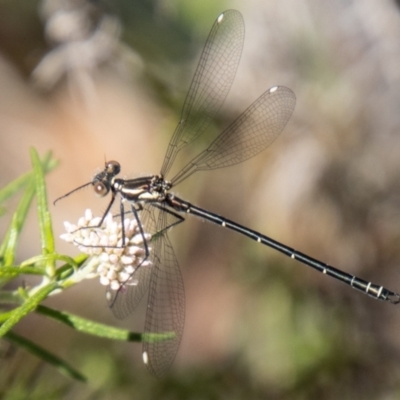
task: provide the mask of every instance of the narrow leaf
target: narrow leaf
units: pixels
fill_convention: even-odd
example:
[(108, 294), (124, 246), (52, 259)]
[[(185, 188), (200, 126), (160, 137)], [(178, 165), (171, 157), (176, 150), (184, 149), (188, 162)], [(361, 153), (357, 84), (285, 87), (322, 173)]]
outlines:
[(15, 325), (24, 317), (38, 306), (40, 302), (44, 300), (51, 292), (59, 287), (57, 283), (52, 283), (45, 286), (39, 290), (25, 301), (22, 305), (12, 310), (10, 317), (0, 326), (0, 337), (4, 336), (11, 328)]
[(52, 253), (54, 254), (41, 255), (35, 256), (21, 263), (21, 267), (30, 266), (28, 265), (36, 264), (40, 264), (45, 263), (50, 261), (54, 263), (56, 261), (63, 261), (67, 264), (74, 267), (78, 268), (79, 264), (74, 260), (74, 258), (64, 255), (56, 254), (58, 253)]
[(28, 266), (24, 267), (16, 266), (11, 266), (7, 267), (4, 267), (0, 268), (0, 278), (6, 278), (6, 279), (15, 277), (22, 274), (37, 275), (44, 275), (45, 272), (40, 268), (32, 267)]
[(30, 152), (32, 161), (35, 179), (38, 213), (42, 246), (43, 248), (43, 254), (50, 254), (54, 252), (54, 238), (51, 221), (51, 217), (48, 210), (47, 195), (46, 186), (44, 176), (44, 170), (42, 166), (38, 155), (35, 149), (31, 148)]
[(5, 335), (5, 339), (26, 350), (36, 356), (40, 358), (44, 361), (52, 365), (58, 369), (62, 373), (74, 379), (85, 382), (86, 378), (82, 374), (72, 367), (66, 362), (42, 347), (27, 339), (11, 331), (10, 331)]
[[(27, 185), (33, 179), (34, 175), (32, 171), (31, 171), (22, 175), (16, 179), (0, 190), (0, 204), (1, 204), (11, 197), (17, 192)], [(47, 173), (52, 170), (57, 166), (58, 162), (52, 158), (51, 152), (47, 152), (43, 158), (41, 163), (45, 172)]]
[(28, 185), (13, 216), (12, 221), (0, 249), (0, 257), (2, 260), (2, 264), (8, 266), (14, 263), (15, 254), (18, 238), (20, 234), (32, 201), (35, 193), (35, 188), (33, 179)]
[(70, 313), (58, 311), (42, 305), (40, 305), (36, 308), (36, 312), (46, 316), (66, 325), (80, 332), (101, 337), (116, 340), (131, 341), (142, 342), (142, 334), (131, 332), (127, 330), (118, 328), (95, 322), (75, 315)]
[(5, 312), (1, 314), (0, 315), (0, 324), (1, 324), (9, 319), (12, 315), (13, 311), (8, 311), (10, 312)]
[[(1, 264), (9, 266), (13, 264), (14, 260), (18, 237), (21, 231), (31, 204), (35, 191), (34, 176), (34, 172), (32, 171), (25, 174), (12, 182), (0, 191), (0, 203), (3, 202), (17, 192), (17, 191), (26, 186), (26, 189), (21, 199), (16, 211), (13, 216), (10, 226), (0, 247), (0, 258)], [(57, 166), (58, 162), (51, 158), (51, 153), (49, 152), (44, 157), (42, 162), (43, 170), (47, 172), (53, 169)]]

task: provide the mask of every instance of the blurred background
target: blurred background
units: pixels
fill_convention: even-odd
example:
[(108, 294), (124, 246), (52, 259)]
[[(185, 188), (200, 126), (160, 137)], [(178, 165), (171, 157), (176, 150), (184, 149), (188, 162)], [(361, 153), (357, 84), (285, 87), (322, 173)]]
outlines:
[[(174, 190), (193, 203), (234, 220), (334, 266), (399, 292), (400, 288), (400, 134), (400, 10), (397, 1), (261, 0), (236, 1), (142, 0), (44, 0), (40, 1), (4, 0), (0, 2), (0, 181), (1, 187), (30, 169), (29, 149), (32, 145), (42, 154), (51, 149), (61, 165), (47, 177), (50, 202), (92, 178), (107, 158), (121, 162), (123, 178), (159, 172), (167, 145), (175, 127), (202, 47), (217, 15), (232, 7), (243, 13), (246, 29), (244, 49), (236, 78), (220, 117), (222, 129), (269, 87), (279, 84), (291, 88), (297, 95), (296, 110), (284, 131), (269, 149), (248, 162), (226, 169), (197, 174)], [(61, 399), (400, 399), (400, 310), (387, 303), (376, 301), (246, 238), (193, 218), (189, 218), (170, 234), (182, 270), (187, 298), (184, 338), (173, 366), (164, 380), (154, 380), (141, 362), (141, 344), (114, 342), (87, 337), (34, 314), (18, 325), (16, 331), (59, 355), (89, 377), (88, 384), (74, 382), (21, 350), (5, 352), (0, 360), (0, 385), (4, 398)], [(106, 306), (104, 288), (96, 280), (84, 282), (45, 303), (107, 324), (143, 331), (145, 305), (125, 321), (117, 321)], [(95, 198), (89, 187), (51, 208), (56, 237), (64, 232), (63, 221), (75, 222), (89, 206), (100, 216), (108, 201)], [(40, 253), (37, 218), (33, 212), (19, 246), (20, 261)], [(4, 233), (16, 202), (9, 202), (7, 215), (0, 221), (0, 232)], [(76, 249), (58, 240), (58, 251), (75, 256)]]

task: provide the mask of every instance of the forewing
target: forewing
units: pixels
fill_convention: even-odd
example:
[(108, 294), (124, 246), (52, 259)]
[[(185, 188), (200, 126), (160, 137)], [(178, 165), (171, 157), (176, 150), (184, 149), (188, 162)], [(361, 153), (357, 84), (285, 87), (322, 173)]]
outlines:
[(221, 14), (214, 23), (207, 40), (196, 70), (186, 98), (183, 107), (180, 121), (169, 144), (161, 171), (163, 177), (167, 174), (178, 152), (185, 146), (201, 135), (210, 125), (223, 103), (229, 91), (234, 79), (241, 55), (244, 41), (244, 24), (242, 15), (237, 10), (228, 10)]

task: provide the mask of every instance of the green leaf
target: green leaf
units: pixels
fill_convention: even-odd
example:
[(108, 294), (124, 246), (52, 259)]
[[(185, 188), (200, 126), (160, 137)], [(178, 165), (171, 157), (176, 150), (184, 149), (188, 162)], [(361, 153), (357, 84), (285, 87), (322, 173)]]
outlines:
[(77, 268), (79, 267), (79, 265), (73, 258), (68, 256), (55, 253), (52, 254), (42, 255), (35, 256), (21, 263), (21, 267), (29, 266), (30, 265), (35, 264), (39, 264), (39, 265), (50, 261), (51, 262), (53, 263), (58, 260), (63, 261), (70, 266)]
[(144, 333), (142, 336), (142, 341), (149, 342), (157, 342), (162, 341), (175, 339), (177, 337), (176, 336), (175, 332), (171, 331), (172, 332), (154, 333)]
[(11, 331), (10, 331), (5, 335), (5, 339), (24, 349), (38, 357), (57, 368), (60, 372), (74, 379), (85, 382), (86, 378), (79, 372), (72, 367), (66, 362), (60, 358), (51, 353), (42, 347), (27, 339)]
[(32, 267), (28, 266), (24, 267), (16, 266), (6, 266), (8, 267), (4, 267), (0, 268), (0, 278), (13, 278), (21, 274), (45, 275), (44, 274), (45, 272), (40, 268)]
[[(38, 215), (43, 255), (52, 254), (55, 252), (54, 237), (52, 226), (51, 216), (48, 209), (47, 194), (44, 173), (39, 157), (35, 149), (31, 148), (30, 153), (34, 172)], [(55, 264), (54, 259), (49, 258), (46, 263), (46, 269), (49, 277), (54, 276), (55, 270)]]
[(153, 342), (173, 339), (177, 336), (174, 332), (156, 333), (148, 333), (144, 334), (132, 332), (124, 329), (117, 328), (89, 320), (85, 318), (79, 317), (73, 314), (52, 309), (46, 306), (40, 305), (36, 308), (36, 312), (46, 316), (66, 325), (80, 332), (109, 339), (116, 340), (140, 342), (146, 341)]
[(1, 314), (0, 315), (0, 324), (1, 324), (9, 319), (12, 315), (13, 311), (8, 311), (10, 312), (5, 312)]
[[(31, 204), (35, 191), (34, 172), (29, 172), (12, 182), (0, 191), (0, 204), (13, 195), (19, 190), (26, 186), (26, 189), (14, 214), (9, 228), (0, 247), (0, 256), (1, 264), (9, 266), (14, 263), (15, 254), (18, 238), (21, 231)], [(48, 172), (56, 167), (58, 162), (51, 158), (51, 153), (49, 152), (44, 157), (41, 163), (45, 172)]]
[(83, 265), (88, 258), (89, 256), (86, 254), (80, 254), (73, 259), (69, 259), (71, 258), (67, 256), (61, 256), (57, 255), (59, 260), (63, 260), (67, 262), (66, 264), (58, 268), (56, 272), (57, 276), (57, 279), (60, 283), (60, 281), (65, 280), (64, 281), (62, 285), (65, 289), (66, 288), (70, 285), (66, 284), (65, 279), (69, 278), (73, 273), (75, 268), (76, 269), (77, 269)]
[(122, 329), (95, 322), (75, 315), (70, 313), (58, 311), (42, 305), (40, 305), (36, 308), (36, 312), (46, 316), (66, 325), (80, 332), (92, 335), (115, 340), (129, 341), (142, 342), (143, 334), (131, 332), (125, 329)]
[(5, 239), (2, 244), (0, 250), (0, 257), (2, 260), (2, 264), (8, 266), (12, 265), (14, 262), (16, 249), (18, 238), (20, 234), (32, 201), (35, 193), (35, 188), (33, 180), (31, 180), (28, 185), (22, 198), (14, 214), (9, 228), (5, 236)]
[(4, 336), (5, 334), (25, 316), (36, 308), (39, 304), (42, 301), (53, 291), (60, 286), (56, 283), (52, 283), (43, 287), (35, 293), (28, 298), (21, 306), (16, 308), (12, 310), (9, 318), (1, 325), (0, 330), (0, 337)]
[[(0, 190), (0, 204), (1, 204), (11, 197), (17, 192), (31, 182), (34, 176), (33, 171), (26, 173), (16, 179)], [(43, 158), (41, 163), (45, 172), (47, 173), (54, 169), (58, 165), (58, 161), (52, 159), (52, 155), (51, 152), (47, 152)]]

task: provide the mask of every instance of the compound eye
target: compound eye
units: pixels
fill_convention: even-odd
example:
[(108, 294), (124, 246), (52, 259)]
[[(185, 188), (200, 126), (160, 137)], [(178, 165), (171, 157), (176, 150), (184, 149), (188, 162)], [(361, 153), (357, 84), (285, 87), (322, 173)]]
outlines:
[(93, 186), (95, 192), (98, 196), (103, 197), (108, 194), (109, 190), (109, 186), (105, 185), (103, 182), (99, 181), (98, 181), (94, 183)]
[(116, 175), (120, 172), (120, 165), (117, 161), (111, 160), (106, 163), (106, 170), (107, 174)]

